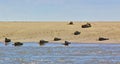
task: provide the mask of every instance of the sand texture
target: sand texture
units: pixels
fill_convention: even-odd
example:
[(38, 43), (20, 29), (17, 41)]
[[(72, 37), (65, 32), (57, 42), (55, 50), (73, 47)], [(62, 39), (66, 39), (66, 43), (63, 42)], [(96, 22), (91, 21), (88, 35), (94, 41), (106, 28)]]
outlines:
[[(65, 40), (73, 42), (84, 43), (120, 43), (120, 22), (90, 22), (92, 26), (93, 27), (87, 28), (81, 28), (81, 25), (86, 24), (86, 22), (74, 22), (74, 25), (68, 25), (68, 22), (0, 22), (0, 41), (3, 42), (5, 37), (10, 38), (13, 42), (17, 41), (24, 42), (38, 42), (42, 39), (47, 40), (51, 42), (56, 42), (52, 40), (55, 38), (53, 37), (58, 37), (62, 39), (61, 41), (57, 41), (60, 42), (64, 42)], [(98, 41), (99, 36), (100, 37), (105, 37), (109, 38), (109, 40), (103, 41)], [(82, 33), (79, 35), (74, 35), (75, 30), (76, 31), (80, 31)]]

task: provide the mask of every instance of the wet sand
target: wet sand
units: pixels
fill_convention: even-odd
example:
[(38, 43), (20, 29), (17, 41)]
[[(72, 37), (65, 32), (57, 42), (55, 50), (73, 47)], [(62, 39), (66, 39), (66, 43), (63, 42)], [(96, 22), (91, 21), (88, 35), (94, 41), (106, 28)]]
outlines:
[[(86, 24), (86, 22), (74, 22), (74, 25), (68, 25), (69, 22), (0, 22), (0, 41), (3, 42), (5, 37), (10, 38), (14, 43), (14, 41), (27, 42), (40, 42), (38, 41), (42, 39), (47, 40), (49, 40), (47, 41), (58, 43), (55, 41), (53, 41), (54, 37), (58, 37), (62, 39), (63, 40), (57, 42), (64, 42), (65, 40), (78, 43), (120, 43), (120, 22), (90, 22), (92, 26), (93, 27), (87, 28), (81, 28), (81, 25)], [(106, 37), (110, 39), (105, 41), (100, 41), (96, 40), (100, 37)], [(81, 33), (80, 35), (76, 35), (72, 34), (76, 31), (80, 31)]]

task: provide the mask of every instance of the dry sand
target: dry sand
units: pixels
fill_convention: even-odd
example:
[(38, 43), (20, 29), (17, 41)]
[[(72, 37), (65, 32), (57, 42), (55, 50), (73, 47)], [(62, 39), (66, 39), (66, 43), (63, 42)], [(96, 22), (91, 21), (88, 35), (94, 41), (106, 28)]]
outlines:
[[(86, 22), (74, 22), (74, 25), (68, 25), (68, 22), (0, 22), (0, 41), (3, 42), (5, 37), (10, 38), (13, 42), (17, 41), (24, 42), (38, 42), (42, 39), (47, 40), (51, 42), (56, 42), (52, 40), (55, 38), (53, 37), (58, 37), (62, 38), (62, 40), (57, 42), (64, 42), (65, 40), (73, 42), (84, 43), (120, 43), (120, 22), (90, 22), (92, 26), (91, 28), (81, 28), (81, 25), (86, 24)], [(100, 37), (107, 37), (111, 40), (102, 41), (98, 41), (96, 40)], [(80, 35), (76, 35), (72, 34), (76, 31), (80, 31), (81, 33)]]

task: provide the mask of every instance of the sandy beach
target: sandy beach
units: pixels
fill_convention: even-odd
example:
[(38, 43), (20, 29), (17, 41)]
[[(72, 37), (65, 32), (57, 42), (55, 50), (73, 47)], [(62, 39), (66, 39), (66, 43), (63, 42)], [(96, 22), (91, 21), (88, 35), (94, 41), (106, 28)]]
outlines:
[[(50, 42), (55, 42), (55, 43), (60, 42), (62, 43), (63, 42), (66, 40), (71, 42), (82, 43), (120, 43), (120, 22), (90, 22), (92, 26), (93, 27), (87, 28), (81, 28), (81, 25), (86, 24), (86, 22), (74, 22), (74, 25), (68, 25), (69, 22), (0, 22), (0, 41), (3, 42), (5, 37), (6, 37), (10, 39), (14, 42), (18, 41), (23, 42), (39, 42), (39, 40), (48, 40)], [(99, 36), (100, 37), (105, 37), (109, 38), (109, 40), (103, 41), (98, 41)], [(62, 39), (62, 40), (56, 42), (56, 41), (53, 41), (54, 37), (58, 37)], [(72, 34), (76, 31), (80, 31), (81, 33), (80, 35), (76, 35)]]

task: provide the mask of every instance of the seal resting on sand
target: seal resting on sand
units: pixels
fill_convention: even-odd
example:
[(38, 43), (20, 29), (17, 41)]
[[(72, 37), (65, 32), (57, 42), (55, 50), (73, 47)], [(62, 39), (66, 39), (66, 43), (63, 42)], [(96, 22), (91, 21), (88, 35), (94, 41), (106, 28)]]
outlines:
[(58, 41), (62, 39), (60, 38), (55, 37), (54, 40), (54, 41)]
[(99, 40), (100, 41), (109, 40), (109, 38), (99, 37), (98, 41)]
[(88, 24), (82, 25), (82, 28), (87, 28), (91, 27), (91, 24), (90, 23), (86, 23)]
[(73, 25), (73, 22), (71, 21), (70, 20), (69, 25)]
[(75, 30), (74, 35), (78, 35), (82, 32), (77, 31), (76, 32)]
[(39, 44), (41, 45), (45, 45), (43, 44), (48, 43), (48, 41), (42, 40), (40, 40)]

